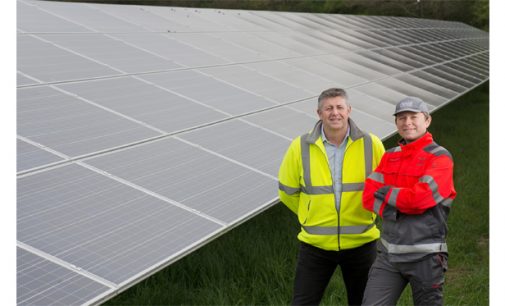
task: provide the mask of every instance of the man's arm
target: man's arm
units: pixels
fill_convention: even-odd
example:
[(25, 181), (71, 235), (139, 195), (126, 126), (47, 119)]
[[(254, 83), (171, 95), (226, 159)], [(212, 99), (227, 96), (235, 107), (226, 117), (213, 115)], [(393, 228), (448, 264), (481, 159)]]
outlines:
[(387, 205), (387, 202), (384, 201), (386, 195), (392, 187), (384, 184), (384, 177), (382, 171), (385, 160), (384, 157), (381, 162), (374, 172), (371, 173), (366, 180), (363, 193), (363, 204), (364, 208), (371, 211), (375, 213), (384, 219), (389, 219), (393, 220), (396, 219), (396, 208)]
[(280, 201), (296, 214), (298, 213), (300, 187), (301, 167), (302, 169), (301, 161), (300, 142), (300, 138), (296, 138), (291, 144), (286, 152), (280, 167), (278, 176), (279, 180), (279, 188), (278, 193)]
[(363, 196), (363, 204), (364, 208), (375, 213), (383, 218), (394, 217), (396, 216), (396, 209), (392, 208), (388, 208), (385, 210), (386, 205), (384, 201), (384, 193), (387, 193), (390, 187), (385, 185), (382, 171), (385, 161), (383, 158), (385, 151), (382, 141), (376, 136), (372, 134), (373, 146), (373, 171), (365, 181)]
[(385, 195), (385, 199), (388, 206), (393, 207), (406, 214), (422, 214), (428, 209), (444, 201), (448, 202), (452, 202), (456, 195), (453, 183), (453, 164), (451, 156), (441, 155), (433, 158), (425, 171), (416, 184), (409, 188), (405, 188), (391, 187)]

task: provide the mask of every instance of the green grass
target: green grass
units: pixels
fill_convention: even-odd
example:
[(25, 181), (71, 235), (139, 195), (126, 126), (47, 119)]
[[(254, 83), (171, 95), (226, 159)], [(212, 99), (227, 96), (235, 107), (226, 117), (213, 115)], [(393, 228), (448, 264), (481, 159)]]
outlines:
[[(258, 216), (108, 301), (106, 305), (286, 305), (290, 302), (298, 244), (296, 238), (298, 226), (295, 216), (286, 208), (281, 205), (276, 205)], [(444, 289), (445, 305), (489, 305), (489, 105), (489, 85), (485, 83), (457, 100), (434, 113), (432, 125), (429, 129), (437, 142), (445, 147), (452, 153), (455, 164), (455, 184), (458, 194), (449, 218), (449, 268)], [(347, 305), (339, 269), (327, 289), (321, 305)], [(413, 305), (409, 288), (401, 297), (399, 305)], [(386, 149), (394, 146), (399, 137), (393, 136), (385, 142)]]

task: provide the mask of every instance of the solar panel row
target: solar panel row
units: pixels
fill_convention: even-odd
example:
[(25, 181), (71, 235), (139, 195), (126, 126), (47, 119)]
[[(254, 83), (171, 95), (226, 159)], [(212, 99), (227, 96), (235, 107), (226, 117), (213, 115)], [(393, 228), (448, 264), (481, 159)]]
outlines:
[(17, 105), (18, 176), (17, 223), (18, 255), (18, 304), (88, 304), (102, 301), (171, 263), (277, 202), (276, 174), (283, 154), (292, 138), (311, 129), (316, 120), (315, 97), (327, 87), (342, 87), (348, 90), (355, 120), (363, 128), (383, 138), (395, 132), (391, 117), (395, 102), (407, 95), (420, 96), (435, 110), (488, 79), (488, 34), (461, 23), (410, 18), (136, 6), (107, 5), (18, 0), (18, 82)]

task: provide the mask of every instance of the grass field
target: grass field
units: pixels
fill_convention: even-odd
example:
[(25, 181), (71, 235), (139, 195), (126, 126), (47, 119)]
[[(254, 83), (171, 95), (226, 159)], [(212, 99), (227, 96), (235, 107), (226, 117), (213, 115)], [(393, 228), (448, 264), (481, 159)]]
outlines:
[[(298, 244), (296, 237), (298, 226), (295, 216), (286, 208), (281, 205), (277, 205), (156, 274), (108, 301), (107, 305), (287, 305), (290, 301)], [(429, 129), (437, 142), (445, 147), (452, 153), (455, 164), (455, 185), (458, 193), (449, 218), (449, 269), (446, 275), (445, 296), (445, 305), (489, 305), (489, 83), (487, 82), (434, 113), (432, 125)], [(321, 305), (347, 305), (339, 269), (327, 289)], [(409, 288), (400, 299), (400, 305), (412, 305)], [(385, 141), (386, 148), (393, 147), (398, 139), (396, 135)]]

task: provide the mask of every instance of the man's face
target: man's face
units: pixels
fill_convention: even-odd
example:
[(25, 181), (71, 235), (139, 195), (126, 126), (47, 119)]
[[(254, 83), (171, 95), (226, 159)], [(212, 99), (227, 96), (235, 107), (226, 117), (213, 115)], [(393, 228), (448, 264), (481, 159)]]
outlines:
[(414, 141), (423, 136), (426, 132), (431, 122), (431, 116), (425, 116), (425, 114), (420, 112), (419, 113), (407, 111), (397, 114), (395, 121), (398, 132), (402, 138), (409, 142)]
[(338, 96), (336, 97), (326, 98), (325, 100), (321, 101), (321, 105), (317, 112), (323, 124), (323, 128), (328, 131), (334, 130), (347, 129), (348, 123), (348, 119), (351, 112), (351, 108), (346, 102), (345, 98)]

